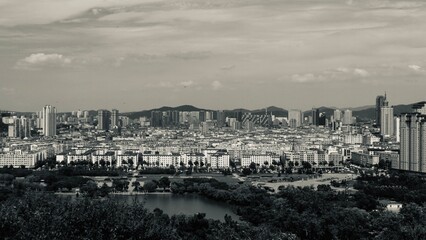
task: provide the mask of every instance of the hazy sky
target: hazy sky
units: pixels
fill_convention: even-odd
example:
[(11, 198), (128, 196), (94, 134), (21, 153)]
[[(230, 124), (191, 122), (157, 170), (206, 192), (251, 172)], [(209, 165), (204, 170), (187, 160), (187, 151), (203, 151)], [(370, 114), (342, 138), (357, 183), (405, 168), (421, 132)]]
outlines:
[(426, 99), (426, 1), (366, 0), (131, 0), (0, 0), (0, 109), (27, 111), (39, 110), (46, 104), (55, 105), (60, 112), (79, 109), (118, 108), (122, 112), (185, 104), (214, 109), (230, 109), (240, 107), (254, 109), (272, 105), (289, 109), (294, 108), (308, 109), (325, 105), (338, 107), (370, 105), (374, 104), (376, 95), (381, 94), (386, 90), (391, 104), (410, 103)]

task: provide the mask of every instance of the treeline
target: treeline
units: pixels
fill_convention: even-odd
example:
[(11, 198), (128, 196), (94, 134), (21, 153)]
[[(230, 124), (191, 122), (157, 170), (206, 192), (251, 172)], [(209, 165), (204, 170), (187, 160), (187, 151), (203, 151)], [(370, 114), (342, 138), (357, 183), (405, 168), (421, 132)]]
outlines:
[(143, 169), (138, 172), (141, 174), (165, 174), (172, 175), (176, 173), (176, 169), (172, 168), (159, 168), (155, 167), (153, 168), (149, 168)]
[(214, 239), (296, 239), (295, 235), (278, 231), (271, 231), (257, 227), (253, 227), (248, 224), (235, 222), (229, 216), (225, 216), (224, 221), (206, 219), (204, 214), (197, 214), (193, 216), (176, 215), (170, 217), (157, 208), (151, 213), (141, 203), (125, 204), (109, 200), (99, 200), (87, 199), (71, 201), (66, 199), (44, 194), (30, 192), (18, 199), (12, 198), (0, 205), (0, 239), (135, 239), (171, 239), (201, 239), (205, 240)]
[(3, 167), (5, 168), (0, 168), (0, 174), (9, 174), (14, 176), (15, 177), (25, 177), (30, 175), (34, 172), (32, 170), (23, 168), (11, 168)]
[(363, 175), (357, 178), (354, 188), (368, 195), (372, 196), (376, 198), (385, 198), (393, 200), (404, 203), (408, 203), (413, 202), (418, 204), (422, 204), (426, 202), (426, 181), (419, 176), (410, 175), (406, 174), (393, 174), (389, 176), (377, 176)]
[(234, 208), (237, 214), (244, 220), (267, 231), (278, 231), (284, 233), (292, 233), (301, 239), (426, 239), (426, 206), (411, 203), (404, 206), (400, 214), (385, 211), (376, 198), (361, 191), (354, 194), (333, 191), (329, 185), (320, 185), (317, 190), (310, 187), (299, 188), (293, 187), (288, 187), (273, 195), (268, 193), (264, 190), (248, 185), (225, 186), (224, 183), (220, 183), (213, 179), (188, 179), (182, 183), (172, 183), (171, 188), (174, 193), (196, 193), (217, 200), (230, 203)]
[(118, 170), (109, 170), (100, 168), (98, 169), (88, 169), (80, 167), (70, 167), (66, 166), (58, 169), (57, 171), (59, 175), (70, 176), (119, 176), (121, 172)]

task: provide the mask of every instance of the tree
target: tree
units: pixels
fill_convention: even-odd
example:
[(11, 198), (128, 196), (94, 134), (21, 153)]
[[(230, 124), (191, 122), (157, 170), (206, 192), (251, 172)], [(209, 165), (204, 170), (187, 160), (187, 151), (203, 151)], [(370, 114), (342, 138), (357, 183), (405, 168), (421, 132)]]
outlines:
[(118, 179), (113, 179), (112, 187), (117, 191), (122, 192), (126, 191), (128, 190), (129, 182), (130, 181)]
[(144, 182), (143, 189), (148, 192), (154, 192), (157, 188), (157, 183), (156, 183), (153, 181), (146, 181), (148, 182)]
[(248, 175), (249, 175), (253, 172), (249, 169), (251, 168), (243, 168), (242, 173), (247, 176)]
[(107, 194), (109, 194), (111, 190), (110, 187), (109, 188), (105, 182), (101, 187), (100, 189), (99, 187), (99, 194), (101, 197), (105, 197), (109, 195)]
[(140, 182), (136, 181), (132, 182), (132, 184), (133, 188), (134, 186), (134, 191), (138, 192), (142, 189), (141, 188)]
[(162, 177), (158, 182), (158, 187), (163, 188), (164, 190), (169, 187), (170, 187), (170, 183), (171, 183), (168, 177)]
[(189, 165), (191, 170), (192, 170), (193, 164), (192, 160), (189, 160), (188, 165)]
[(132, 158), (129, 158), (128, 161), (129, 166), (132, 170), (134, 163), (134, 162)]
[(306, 169), (311, 169), (312, 167), (310, 163), (306, 161), (303, 161), (302, 164), (303, 168)]
[(185, 166), (182, 160), (180, 163), (180, 170), (184, 170), (185, 168)]
[(331, 186), (327, 184), (319, 184), (317, 187), (317, 191), (324, 191), (322, 192), (332, 191)]
[(250, 170), (251, 168), (252, 173), (256, 173), (257, 165), (253, 162), (251, 162), (249, 166)]
[(102, 158), (99, 162), (99, 164), (102, 166), (100, 167), (105, 167), (106, 163), (107, 162), (103, 159)]
[(94, 181), (90, 180), (80, 188), (80, 190), (84, 196), (90, 197), (92, 198), (96, 197), (98, 193), (98, 189), (97, 185)]
[(236, 164), (234, 160), (231, 160), (230, 163), (231, 168), (235, 171), (237, 170)]

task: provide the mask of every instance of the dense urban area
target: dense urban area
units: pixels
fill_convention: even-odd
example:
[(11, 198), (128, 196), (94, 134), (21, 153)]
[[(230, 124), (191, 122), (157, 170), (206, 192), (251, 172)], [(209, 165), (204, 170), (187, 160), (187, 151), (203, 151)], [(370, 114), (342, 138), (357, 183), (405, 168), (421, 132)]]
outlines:
[[(117, 110), (90, 110), (59, 113), (54, 106), (47, 105), (38, 113), (1, 111), (0, 194), (0, 238), (5, 239), (92, 239), (363, 239), (426, 239), (426, 146), (426, 102), (412, 103), (407, 111), (395, 113), (385, 94), (376, 98), (375, 105), (366, 116), (354, 116), (352, 109), (315, 108), (308, 111), (268, 108), (257, 111), (243, 110), (215, 111), (185, 106), (122, 114)], [(190, 214), (171, 214), (161, 208), (150, 209), (137, 197), (154, 195), (193, 196), (226, 204), (231, 210), (220, 219), (213, 219), (202, 211)], [(121, 201), (123, 196), (134, 201)]]

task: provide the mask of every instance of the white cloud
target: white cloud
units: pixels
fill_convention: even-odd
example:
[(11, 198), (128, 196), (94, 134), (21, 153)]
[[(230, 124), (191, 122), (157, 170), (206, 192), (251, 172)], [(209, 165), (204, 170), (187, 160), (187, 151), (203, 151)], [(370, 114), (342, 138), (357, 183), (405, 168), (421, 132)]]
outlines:
[(422, 67), (417, 65), (410, 65), (407, 67), (413, 70), (419, 72), (417, 71), (422, 71)]
[(70, 64), (72, 60), (71, 59), (60, 54), (55, 53), (51, 54), (39, 53), (35, 53), (18, 61), (15, 66), (16, 68), (21, 69), (39, 69), (43, 67), (50, 66), (64, 66)]
[(223, 87), (223, 84), (220, 82), (216, 80), (217, 81), (213, 81), (211, 84), (211, 85), (213, 89), (213, 90), (217, 90)]
[(370, 73), (364, 69), (363, 69), (358, 68), (354, 69), (354, 74), (362, 77), (366, 77), (370, 76)]
[(314, 82), (316, 79), (315, 75), (311, 73), (308, 73), (304, 74), (294, 74), (291, 76), (291, 80), (294, 82), (301, 83)]

